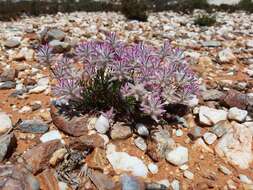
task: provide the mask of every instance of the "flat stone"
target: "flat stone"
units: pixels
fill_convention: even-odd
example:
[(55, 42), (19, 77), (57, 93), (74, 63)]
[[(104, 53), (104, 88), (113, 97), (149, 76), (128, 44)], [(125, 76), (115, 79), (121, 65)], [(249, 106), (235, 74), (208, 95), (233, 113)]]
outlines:
[(51, 131), (50, 131), (44, 134), (40, 137), (40, 141), (43, 143), (48, 142), (54, 140), (60, 140), (64, 145), (64, 140), (63, 140), (61, 135), (59, 131), (57, 130), (53, 130)]
[(8, 48), (15, 48), (19, 46), (20, 46), (20, 41), (16, 39), (9, 39), (4, 42), (4, 46)]
[(248, 103), (248, 99), (247, 95), (244, 94), (238, 91), (234, 90), (229, 90), (225, 95), (224, 97), (220, 99), (221, 103), (224, 104), (229, 107), (236, 107), (240, 109), (244, 109), (243, 110), (247, 109)]
[(131, 128), (124, 123), (120, 122), (118, 122), (114, 124), (110, 133), (111, 138), (114, 140), (126, 139), (130, 137), (132, 135), (132, 131)]
[(2, 136), (0, 136), (0, 162), (2, 162), (6, 157), (10, 156), (12, 152), (16, 146), (17, 145), (16, 143), (16, 139), (14, 134), (12, 133), (10, 134), (6, 134)]
[(251, 146), (252, 146), (252, 134), (250, 130), (250, 129), (243, 125), (235, 123), (229, 130), (220, 140), (217, 145), (216, 144), (215, 150), (218, 155), (226, 160), (230, 163), (242, 169), (247, 169), (252, 161), (253, 161), (253, 154)]
[(178, 147), (171, 151), (167, 151), (166, 156), (166, 160), (170, 163), (174, 165), (179, 166), (184, 164), (188, 162), (188, 150), (187, 148), (182, 146), (178, 146)]
[(217, 123), (220, 121), (228, 119), (227, 118), (227, 112), (223, 110), (219, 110), (212, 108), (207, 107), (205, 106), (201, 106), (199, 110), (199, 119), (202, 124), (209, 125), (209, 126)]
[(122, 190), (145, 190), (145, 184), (139, 179), (135, 177), (124, 174), (124, 175), (121, 176), (120, 179)]
[(62, 41), (65, 37), (65, 33), (62, 31), (58, 29), (50, 29), (47, 33), (47, 41), (57, 40)]
[(221, 43), (218, 41), (205, 41), (201, 42), (202, 44), (202, 46), (207, 47), (217, 47), (221, 46)]
[(4, 82), (0, 82), (0, 90), (3, 90), (12, 89), (16, 87), (16, 83), (11, 81), (8, 81)]
[(12, 81), (13, 83), (15, 80), (16, 75), (17, 77), (17, 71), (15, 69), (11, 68), (8, 68), (4, 69), (0, 76), (0, 82)]
[(27, 168), (34, 174), (36, 174), (42, 171), (48, 167), (49, 165), (49, 161), (54, 152), (62, 147), (62, 145), (60, 141), (58, 140), (53, 140), (45, 143), (41, 143), (25, 152), (22, 157), (23, 157), (26, 163)]
[(25, 133), (46, 133), (44, 132), (48, 131), (49, 127), (48, 125), (39, 120), (25, 120), (21, 122), (18, 127), (19, 130)]
[(104, 149), (100, 148), (95, 148), (93, 152), (86, 157), (86, 162), (89, 168), (98, 169), (102, 171), (106, 168), (106, 165), (107, 167), (109, 163), (106, 157), (106, 153)]
[(253, 185), (253, 181), (247, 176), (243, 174), (239, 174), (239, 178), (242, 183), (250, 185)]
[(246, 47), (249, 48), (253, 48), (253, 40), (250, 40), (246, 41)]
[(215, 134), (208, 132), (206, 132), (203, 136), (204, 139), (207, 144), (210, 145), (214, 143), (216, 141), (217, 137)]
[(147, 145), (145, 141), (142, 137), (138, 137), (134, 140), (134, 145), (135, 143), (136, 147), (145, 152), (147, 149)]
[(194, 178), (194, 174), (188, 170), (185, 170), (183, 174), (185, 178), (186, 177), (188, 179), (193, 180)]
[(124, 152), (116, 152), (115, 149), (116, 149), (115, 145), (111, 144), (110, 143), (107, 147), (107, 151), (106, 152), (107, 158), (114, 169), (117, 173), (126, 172), (131, 172), (134, 176), (145, 177), (146, 177), (148, 173), (148, 169), (141, 159), (137, 158), (138, 157), (130, 156), (128, 153)]
[(220, 100), (220, 98), (224, 96), (224, 93), (218, 90), (214, 89), (210, 90), (206, 90), (202, 92), (201, 93), (202, 96), (205, 101), (213, 101)]
[(180, 182), (177, 180), (173, 180), (171, 183), (171, 188), (174, 190), (180, 190)]
[(38, 175), (37, 176), (38, 181), (39, 179), (41, 189), (45, 189), (46, 190), (46, 189), (55, 190), (60, 190), (59, 187), (57, 178), (55, 173), (54, 170), (50, 169), (47, 169), (45, 170), (41, 173)]
[(1, 186), (0, 186), (2, 190), (22, 190), (26, 189), (29, 190), (40, 190), (40, 185), (38, 181), (35, 176), (34, 176), (26, 169), (19, 165), (13, 165), (3, 164), (5, 165), (0, 165), (0, 182)]
[(219, 165), (219, 169), (218, 167), (219, 171), (220, 171), (224, 174), (227, 175), (231, 175), (232, 173), (232, 171), (231, 171), (226, 167), (222, 165)]
[(9, 116), (4, 112), (0, 112), (0, 135), (3, 134), (12, 128), (12, 122)]
[(60, 40), (53, 40), (49, 42), (50, 47), (52, 47), (54, 53), (61, 53), (69, 51), (71, 48), (71, 47), (68, 43), (59, 41)]
[(248, 114), (248, 111), (239, 109), (240, 108), (233, 107), (229, 109), (228, 113), (228, 117), (230, 120), (234, 120), (240, 122), (246, 121), (245, 120)]
[(221, 121), (217, 123), (210, 129), (210, 132), (214, 133), (216, 136), (220, 138), (221, 137), (225, 134), (226, 134), (229, 128), (232, 127), (232, 126), (229, 121)]
[(158, 173), (158, 166), (156, 164), (152, 163), (151, 163), (149, 165), (148, 163), (148, 168), (151, 173), (154, 174)]

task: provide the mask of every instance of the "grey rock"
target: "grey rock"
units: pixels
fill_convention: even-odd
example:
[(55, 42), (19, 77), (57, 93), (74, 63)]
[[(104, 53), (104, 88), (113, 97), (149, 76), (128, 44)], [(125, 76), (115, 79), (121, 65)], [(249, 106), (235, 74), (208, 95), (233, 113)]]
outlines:
[(249, 48), (253, 48), (253, 40), (250, 40), (246, 41), (246, 47)]
[(188, 134), (188, 135), (191, 140), (195, 140), (202, 136), (202, 128), (201, 128), (197, 126), (193, 128)]
[(179, 166), (184, 164), (188, 162), (188, 150), (187, 148), (182, 146), (178, 146), (178, 147), (171, 151), (167, 151), (166, 154), (166, 160), (170, 163), (174, 165)]
[(1, 162), (7, 157), (5, 156), (9, 156), (9, 155), (15, 147), (16, 145), (16, 139), (14, 134), (12, 132), (11, 134), (7, 134), (0, 137), (0, 162)]
[(53, 48), (53, 52), (56, 53), (61, 53), (69, 51), (71, 48), (71, 47), (68, 43), (59, 41), (60, 40), (53, 40), (48, 44)]
[(157, 183), (148, 183), (147, 185), (146, 183), (146, 187), (145, 190), (167, 190), (168, 189), (165, 185)]
[(248, 114), (249, 113), (245, 110), (244, 110), (234, 107), (233, 107), (229, 109), (228, 113), (228, 117), (230, 120), (234, 120), (240, 122), (246, 121), (245, 120), (246, 118)]
[(49, 126), (41, 121), (37, 120), (26, 120), (22, 121), (19, 125), (19, 128), (18, 128), (21, 132), (28, 133), (44, 133), (48, 131), (49, 127)]
[(15, 81), (15, 78), (17, 74), (16, 70), (11, 68), (7, 68), (9, 69), (3, 69), (5, 70), (1, 73), (0, 78), (0, 82), (13, 81)]
[(144, 190), (144, 184), (140, 182), (141, 181), (136, 178), (125, 174), (123, 176), (122, 175), (120, 180), (121, 182), (122, 190)]
[(4, 42), (4, 46), (7, 48), (15, 48), (19, 46), (20, 44), (20, 42), (18, 40), (14, 39), (9, 39)]
[(52, 29), (48, 31), (47, 34), (47, 39), (48, 41), (57, 40), (61, 41), (64, 40), (65, 36), (65, 33), (62, 31), (58, 29)]
[(11, 81), (5, 81), (7, 82), (0, 83), (0, 90), (3, 90), (12, 89), (16, 87), (16, 83)]
[(218, 90), (214, 89), (210, 90), (208, 90), (201, 92), (201, 94), (204, 100), (207, 101), (214, 101), (219, 100), (223, 95), (224, 97), (224, 93)]
[(12, 128), (12, 122), (9, 116), (4, 112), (0, 112), (0, 135), (5, 133)]
[(221, 46), (221, 43), (218, 41), (214, 41), (210, 40), (212, 41), (204, 41), (202, 42), (202, 46), (207, 47), (217, 47)]
[(136, 124), (135, 128), (137, 129), (137, 133), (142, 136), (145, 137), (149, 136), (149, 132), (148, 128), (143, 124), (139, 123), (137, 124)]
[(134, 143), (136, 146), (137, 147), (141, 150), (145, 152), (147, 149), (147, 145), (145, 141), (142, 137), (137, 137), (134, 141)]
[(131, 128), (124, 123), (122, 122), (118, 122), (114, 124), (110, 133), (110, 135), (113, 140), (122, 139), (126, 139), (132, 135), (132, 131)]
[(229, 128), (232, 127), (230, 123), (227, 121), (221, 121), (219, 122), (213, 126), (210, 130), (210, 132), (214, 133), (217, 137), (221, 137), (225, 134), (226, 134)]

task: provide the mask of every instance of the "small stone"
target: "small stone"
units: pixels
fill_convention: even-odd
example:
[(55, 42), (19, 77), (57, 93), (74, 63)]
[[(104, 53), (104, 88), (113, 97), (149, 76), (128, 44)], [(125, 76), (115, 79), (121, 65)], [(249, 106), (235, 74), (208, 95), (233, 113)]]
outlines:
[(232, 62), (236, 60), (236, 57), (233, 53), (231, 49), (227, 48), (228, 49), (225, 49), (219, 52), (218, 55), (219, 59), (221, 63), (228, 63)]
[(60, 189), (58, 184), (58, 180), (56, 176), (56, 173), (51, 169), (47, 169), (43, 171), (43, 172), (36, 176), (39, 181), (41, 186), (40, 188), (43, 189), (62, 190), (64, 189)]
[(218, 41), (203, 41), (202, 44), (202, 46), (207, 47), (217, 47), (221, 46), (221, 43)]
[(0, 76), (0, 82), (4, 82), (9, 81), (15, 82), (15, 78), (17, 75), (17, 71), (15, 69), (11, 68), (8, 68), (4, 69)]
[(185, 170), (183, 174), (185, 178), (186, 177), (188, 179), (193, 180), (194, 178), (194, 174), (188, 170)]
[(241, 122), (245, 121), (246, 117), (247, 117), (248, 113), (246, 110), (242, 110), (238, 108), (234, 107), (232, 108), (230, 108), (228, 112), (228, 117), (230, 120), (234, 120), (240, 122)]
[(16, 83), (11, 81), (8, 81), (4, 82), (0, 82), (0, 90), (3, 90), (12, 89), (16, 87)]
[(116, 149), (115, 145), (111, 144), (110, 144), (108, 145), (107, 146), (107, 150), (106, 152), (107, 158), (114, 169), (117, 172), (123, 171), (130, 172), (135, 176), (146, 177), (148, 173), (148, 169), (144, 163), (143, 162), (143, 161), (136, 157), (132, 156), (131, 156), (125, 152), (116, 152), (115, 149)]
[(148, 163), (148, 168), (151, 173), (154, 174), (158, 173), (158, 166), (156, 164), (152, 163), (151, 163), (149, 165)]
[(182, 165), (179, 167), (179, 168), (184, 171), (188, 169), (190, 167), (186, 164)]
[(145, 141), (142, 137), (138, 137), (134, 140), (134, 144), (141, 150), (145, 152), (147, 149), (147, 145)]
[(4, 46), (8, 48), (15, 48), (19, 46), (20, 45), (20, 41), (16, 39), (9, 39), (5, 41)]
[(126, 139), (132, 135), (132, 133), (131, 128), (124, 123), (120, 122), (118, 122), (114, 124), (110, 133), (111, 138), (114, 140), (122, 139)]
[(229, 128), (232, 127), (230, 123), (231, 122), (225, 121), (221, 121), (217, 123), (210, 129), (210, 132), (214, 133), (216, 136), (220, 138), (221, 137), (225, 134), (226, 134)]
[(238, 189), (235, 183), (232, 179), (229, 179), (227, 182), (227, 183), (229, 190), (234, 190)]
[(171, 182), (171, 186), (173, 190), (180, 190), (180, 182), (178, 180), (174, 180)]
[(197, 126), (193, 128), (188, 134), (188, 135), (191, 140), (195, 140), (202, 136), (202, 128), (201, 128)]
[(12, 152), (12, 151), (16, 146), (16, 139), (14, 134), (12, 132), (11, 134), (7, 134), (7, 135), (0, 136), (0, 162), (2, 162), (7, 156), (11, 156), (7, 154), (13, 153)]
[(247, 176), (242, 174), (239, 174), (239, 178), (242, 183), (250, 185), (253, 185), (253, 181)]
[(124, 174), (124, 175), (121, 176), (120, 179), (121, 184), (122, 188), (122, 190), (143, 190), (145, 189), (144, 185), (145, 187), (144, 183), (135, 177)]
[(166, 154), (166, 160), (172, 164), (179, 166), (185, 164), (187, 161), (188, 163), (188, 149), (186, 147), (180, 146), (171, 151), (167, 151)]
[(49, 43), (50, 47), (52, 47), (54, 53), (61, 53), (69, 51), (71, 48), (71, 47), (68, 43), (59, 41), (60, 40), (53, 40)]
[(199, 112), (199, 119), (202, 124), (208, 125), (212, 125), (218, 123), (219, 121), (226, 120), (227, 118), (227, 112), (223, 110), (219, 110), (212, 108), (207, 107), (205, 106), (201, 106)]
[(32, 112), (32, 108), (29, 106), (24, 106), (17, 112), (22, 113), (27, 113)]
[(100, 116), (97, 120), (95, 124), (95, 128), (99, 133), (104, 134), (108, 131), (110, 127), (109, 120), (105, 117), (102, 115), (100, 115)]
[(165, 179), (159, 181), (156, 183), (164, 185), (166, 188), (169, 188), (170, 184), (169, 180)]
[(208, 153), (213, 153), (214, 152), (213, 149), (212, 149), (206, 145), (206, 144), (202, 138), (200, 138), (196, 140), (193, 146), (194, 149), (200, 149), (202, 153), (203, 152)]
[(62, 159), (63, 161), (64, 156), (67, 152), (68, 151), (64, 148), (62, 148), (57, 150), (53, 153), (53, 154), (49, 161), (49, 162), (51, 166), (56, 166)]
[(214, 89), (210, 90), (206, 90), (202, 92), (201, 93), (202, 96), (205, 101), (214, 101), (218, 100), (225, 95), (224, 94), (224, 93), (218, 90)]
[(64, 145), (64, 140), (63, 140), (61, 135), (58, 130), (54, 130), (50, 131), (46, 133), (40, 137), (40, 141), (44, 143), (47, 142), (51, 141), (52, 140), (61, 140), (61, 141)]
[(181, 129), (177, 129), (179, 130), (176, 130), (176, 136), (179, 137), (183, 136), (183, 131)]
[(146, 183), (146, 185), (145, 190), (167, 190), (167, 187), (165, 185), (157, 183), (151, 182), (153, 183)]
[(215, 134), (208, 132), (206, 132), (203, 136), (204, 139), (207, 144), (210, 145), (214, 143), (216, 141), (217, 137)]
[(6, 113), (2, 112), (0, 112), (0, 135), (3, 134), (12, 128), (12, 122), (10, 118)]
[(219, 165), (219, 169), (218, 167), (219, 171), (220, 171), (224, 174), (227, 175), (231, 175), (232, 173), (232, 171), (231, 171), (226, 167), (222, 165)]
[(221, 103), (227, 105), (225, 106), (233, 107), (237, 107), (237, 108), (245, 110), (247, 108), (248, 104), (248, 99), (247, 95), (235, 90), (232, 90), (232, 89), (228, 91), (224, 97), (220, 99)]
[(107, 167), (109, 163), (106, 157), (106, 153), (104, 149), (98, 147), (94, 149), (93, 152), (86, 157), (86, 163), (89, 168), (96, 169), (103, 171)]
[(47, 34), (47, 41), (57, 40), (62, 41), (65, 37), (65, 33), (62, 31), (58, 29), (52, 29), (48, 31)]
[(149, 132), (148, 128), (143, 124), (139, 123), (137, 124), (136, 124), (135, 128), (137, 129), (137, 133), (142, 136), (145, 137), (149, 136)]
[(47, 130), (48, 132), (49, 126), (41, 121), (37, 120), (26, 120), (22, 121), (19, 125), (19, 128), (18, 129), (23, 132), (28, 133), (45, 133)]
[(253, 40), (250, 40), (246, 41), (246, 47), (249, 48), (253, 48)]

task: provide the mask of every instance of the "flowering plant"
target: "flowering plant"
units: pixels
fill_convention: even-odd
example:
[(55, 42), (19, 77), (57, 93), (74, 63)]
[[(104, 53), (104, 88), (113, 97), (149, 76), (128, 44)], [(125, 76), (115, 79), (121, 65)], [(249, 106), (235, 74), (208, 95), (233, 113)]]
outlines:
[(58, 83), (52, 88), (55, 95), (63, 97), (72, 107), (70, 108), (83, 113), (113, 110), (113, 115), (121, 115), (130, 116), (134, 118), (137, 116), (149, 116), (154, 120), (158, 122), (165, 115), (167, 106), (176, 103), (187, 104), (192, 97), (198, 93), (198, 81), (196, 76), (189, 67), (187, 60), (183, 55), (183, 52), (178, 49), (172, 47), (168, 41), (164, 42), (163, 47), (157, 48), (143, 43), (133, 44), (128, 44), (116, 39), (115, 33), (110, 33), (104, 41), (90, 41), (80, 43), (75, 49), (75, 54), (74, 58), (70, 58), (65, 55), (61, 55), (56, 59), (52, 56), (52, 52), (48, 46), (42, 47), (38, 54), (41, 60), (49, 64), (52, 71)]

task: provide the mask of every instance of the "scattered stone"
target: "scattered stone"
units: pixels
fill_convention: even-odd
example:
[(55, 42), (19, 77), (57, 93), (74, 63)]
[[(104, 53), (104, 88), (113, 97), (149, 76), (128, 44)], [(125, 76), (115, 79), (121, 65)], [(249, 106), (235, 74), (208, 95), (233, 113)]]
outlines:
[(165, 179), (163, 180), (161, 180), (156, 183), (158, 183), (163, 185), (167, 188), (169, 188), (170, 184), (169, 180)]
[(149, 165), (148, 163), (148, 168), (151, 173), (154, 174), (158, 173), (158, 166), (156, 164), (152, 163), (151, 163)]
[(205, 106), (201, 106), (199, 112), (199, 119), (202, 124), (209, 125), (209, 126), (217, 123), (220, 121), (228, 119), (227, 118), (227, 112), (223, 110), (219, 110), (212, 108), (207, 107)]
[(232, 171), (231, 171), (226, 167), (222, 165), (219, 165), (219, 169), (218, 167), (219, 171), (220, 171), (224, 174), (227, 175), (231, 175), (232, 173)]
[(12, 89), (16, 87), (16, 83), (11, 81), (8, 81), (4, 82), (0, 82), (0, 90), (3, 90)]
[(250, 129), (243, 125), (235, 123), (229, 130), (221, 139), (218, 143), (215, 148), (216, 153), (221, 157), (228, 161), (230, 163), (234, 165), (238, 166), (242, 169), (246, 169), (250, 166), (249, 165), (253, 160), (253, 153), (251, 148), (252, 142), (252, 134), (250, 130)]
[(12, 122), (10, 118), (6, 113), (2, 112), (0, 112), (0, 135), (5, 133), (12, 128)]
[(123, 171), (130, 172), (135, 176), (146, 177), (148, 173), (148, 170), (146, 166), (143, 162), (143, 161), (136, 157), (132, 156), (131, 156), (125, 152), (116, 152), (115, 149), (116, 149), (115, 145), (111, 144), (110, 144), (106, 146), (108, 147), (107, 148), (106, 155), (107, 153), (107, 158), (114, 169), (117, 173)]
[(245, 121), (246, 117), (247, 117), (248, 113), (246, 110), (242, 110), (238, 108), (234, 107), (233, 107), (229, 109), (228, 113), (228, 117), (230, 120), (234, 120), (240, 122), (241, 122)]
[(25, 189), (30, 190), (40, 190), (40, 185), (35, 176), (34, 176), (28, 171), (26, 169), (19, 165), (13, 165), (3, 164), (5, 165), (0, 165), (0, 186), (2, 190), (21, 190)]
[(248, 100), (247, 95), (241, 93), (241, 92), (234, 90), (229, 90), (224, 97), (220, 99), (221, 103), (225, 104), (227, 106), (232, 107), (236, 107), (240, 109), (246, 110), (248, 104)]
[(11, 68), (8, 68), (4, 69), (0, 76), (0, 82), (5, 82), (10, 81), (15, 82), (15, 78), (17, 75), (17, 71), (15, 69)]
[(202, 135), (202, 128), (201, 128), (197, 126), (193, 128), (188, 134), (188, 135), (191, 140), (195, 140), (201, 137)]
[(178, 180), (174, 180), (171, 182), (171, 186), (173, 190), (180, 190), (180, 182)]
[(253, 181), (247, 176), (242, 174), (239, 174), (239, 178), (242, 183), (250, 185), (253, 185)]
[(210, 132), (214, 133), (216, 136), (220, 138), (221, 137), (225, 134), (226, 134), (229, 128), (232, 127), (230, 123), (231, 122), (225, 121), (221, 121), (217, 123), (210, 129)]
[(47, 34), (47, 41), (57, 40), (61, 41), (64, 40), (65, 36), (65, 33), (62, 31), (58, 29), (52, 29), (48, 31)]
[(95, 124), (95, 128), (99, 133), (104, 134), (109, 130), (110, 126), (109, 121), (105, 116), (101, 115), (100, 116), (97, 120)]
[(66, 153), (67, 153), (67, 149), (63, 148), (56, 150), (53, 154), (49, 161), (50, 165), (52, 166), (56, 166), (59, 162), (63, 160)]
[(147, 145), (145, 141), (142, 137), (137, 137), (134, 141), (134, 143), (136, 146), (137, 147), (141, 150), (145, 152), (147, 149)]
[(183, 131), (180, 129), (176, 130), (176, 133), (175, 133), (177, 137), (179, 137), (183, 136)]
[(167, 190), (167, 187), (166, 186), (162, 184), (156, 183), (152, 182), (154, 183), (150, 183), (146, 184), (145, 190)]
[(221, 43), (218, 41), (203, 41), (202, 44), (202, 46), (207, 47), (217, 47), (221, 46)]
[(61, 140), (61, 141), (64, 145), (64, 140), (63, 140), (61, 135), (58, 130), (54, 130), (50, 131), (46, 133), (40, 137), (40, 141), (43, 143), (53, 140)]
[(111, 138), (114, 140), (126, 139), (130, 137), (132, 135), (132, 131), (131, 128), (124, 123), (120, 122), (118, 122), (114, 124), (110, 133)]
[(229, 179), (227, 182), (227, 183), (229, 190), (234, 190), (238, 189), (235, 183), (232, 179)]
[(210, 90), (206, 90), (202, 92), (201, 93), (201, 94), (203, 98), (203, 100), (208, 101), (213, 101), (220, 100), (220, 97), (221, 99), (224, 95), (224, 93), (218, 90), (214, 89)]
[(246, 47), (249, 48), (253, 48), (253, 40), (250, 40), (246, 41)]
[(54, 152), (62, 147), (62, 145), (60, 141), (58, 140), (53, 140), (45, 143), (42, 143), (34, 147), (23, 154), (23, 157), (26, 163), (27, 168), (34, 174), (40, 172), (48, 167), (49, 163), (49, 161)]
[(15, 48), (19, 46), (20, 46), (20, 41), (16, 39), (9, 39), (4, 42), (4, 46), (7, 48)]
[(228, 49), (225, 49), (221, 51), (218, 53), (218, 57), (221, 63), (228, 63), (232, 62), (236, 60), (236, 56), (234, 55), (231, 49), (227, 48)]
[(148, 128), (143, 124), (139, 123), (137, 124), (136, 124), (135, 128), (137, 129), (137, 133), (142, 136), (145, 137), (149, 136), (149, 132)]
[(27, 113), (32, 112), (32, 108), (29, 106), (24, 106), (17, 112), (22, 113)]
[(206, 145), (206, 144), (202, 138), (200, 138), (196, 140), (193, 146), (194, 149), (199, 149), (203, 152), (209, 153), (213, 153), (213, 149), (212, 149)]
[(49, 127), (48, 125), (39, 120), (26, 120), (22, 121), (18, 126), (18, 128), (21, 132), (28, 133), (46, 133), (44, 132), (48, 131)]
[(6, 157), (10, 156), (10, 155), (16, 146), (16, 139), (14, 134), (12, 133), (10, 134), (6, 134), (2, 136), (0, 136), (0, 162), (2, 162)]
[(49, 78), (48, 77), (44, 77), (40, 79), (39, 78), (37, 85), (33, 88), (29, 90), (29, 93), (32, 94), (36, 94), (40, 93), (44, 91), (48, 88), (49, 80)]
[(69, 51), (71, 48), (71, 47), (68, 43), (59, 41), (60, 40), (53, 40), (49, 43), (50, 47), (54, 48), (53, 49), (53, 52), (56, 53), (61, 53)]
[(166, 160), (172, 164), (175, 164), (173, 165), (179, 166), (184, 164), (188, 162), (188, 149), (186, 147), (180, 146), (171, 151), (167, 151), (166, 154)]
[(216, 141), (217, 137), (215, 134), (208, 132), (206, 132), (203, 136), (204, 139), (207, 144), (210, 145), (214, 143)]
[(121, 176), (120, 180), (122, 188), (122, 190), (145, 190), (145, 186), (143, 182), (135, 177), (126, 175), (127, 174), (125, 174)]
[(185, 170), (183, 174), (185, 178), (186, 177), (188, 179), (193, 180), (194, 178), (194, 174), (188, 170)]

